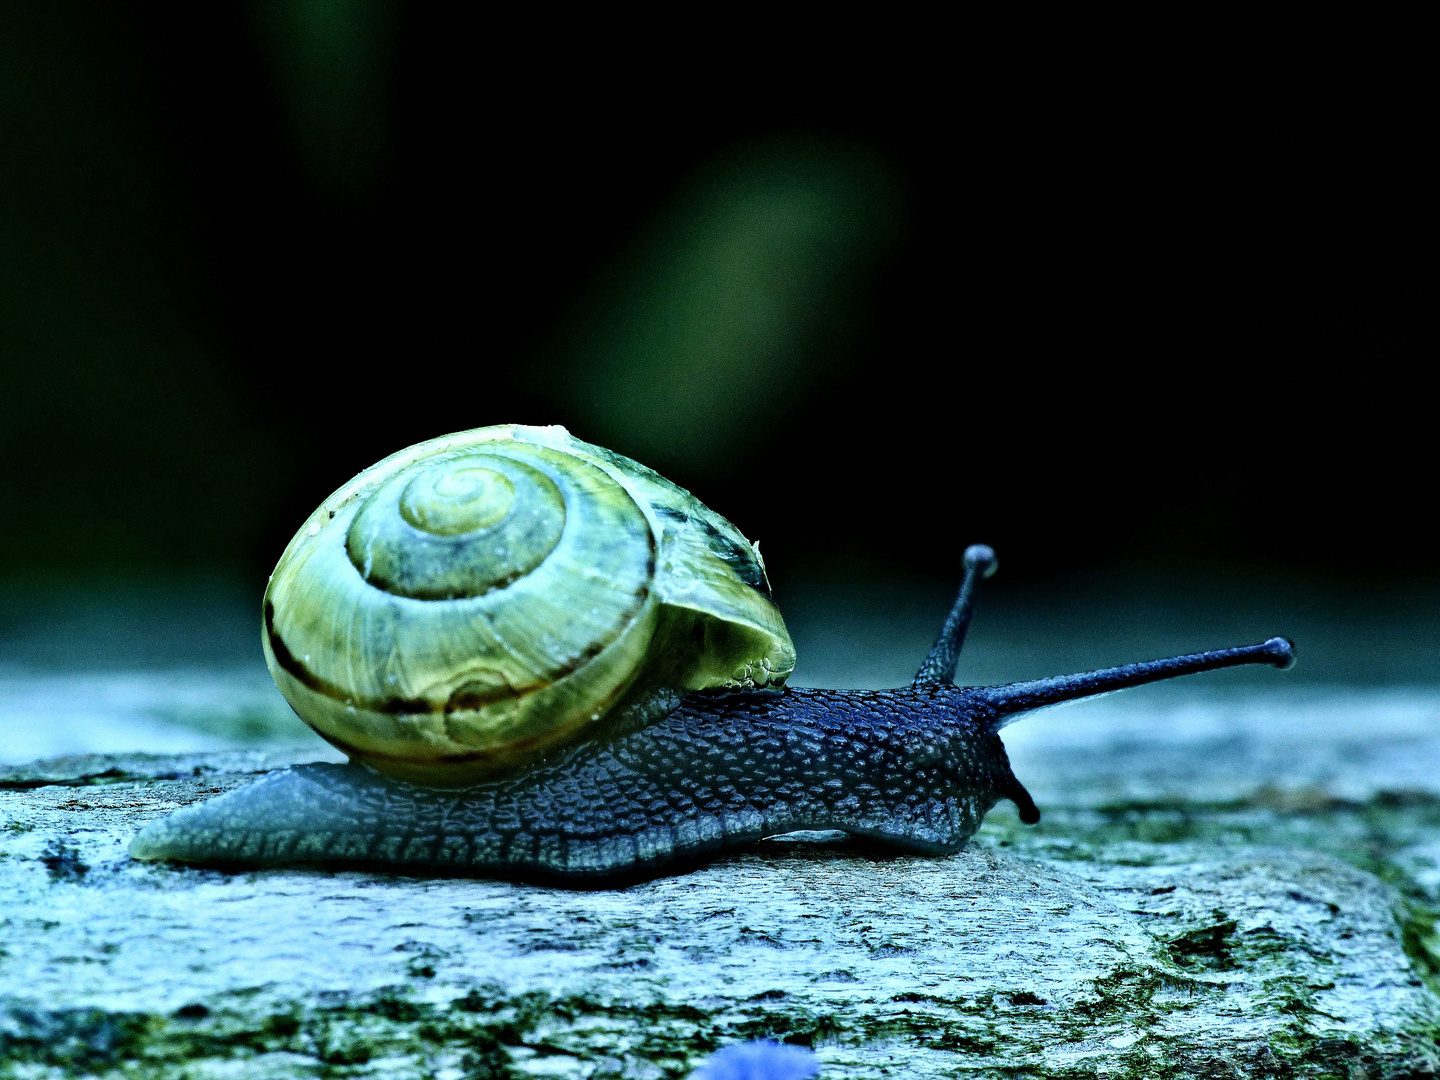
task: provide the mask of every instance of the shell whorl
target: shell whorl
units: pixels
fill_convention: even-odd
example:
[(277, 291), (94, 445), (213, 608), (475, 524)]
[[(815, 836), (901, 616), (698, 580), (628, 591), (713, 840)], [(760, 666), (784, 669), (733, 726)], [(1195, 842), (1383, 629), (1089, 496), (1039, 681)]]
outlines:
[[(624, 459), (574, 439), (561, 429), (504, 427), (461, 433), (414, 446), (363, 472), (318, 509), (286, 549), (266, 591), (263, 635), (267, 661), (283, 694), (306, 723), (354, 757), (402, 778), (434, 783), (467, 783), (534, 759), (601, 718), (642, 677), (678, 688), (782, 682), (794, 658), (777, 611), (733, 568), (735, 542), (690, 512), (715, 516), (686, 493)], [(651, 653), (662, 646), (666, 657), (658, 666)], [(685, 510), (677, 519), (674, 492)]]
[(402, 473), (371, 495), (353, 519), (346, 536), (347, 555), (369, 584), (392, 594), (426, 601), (477, 597), (506, 587), (537, 569), (556, 547), (565, 531), (566, 497), (552, 478), (532, 464), (493, 452), (456, 454)]

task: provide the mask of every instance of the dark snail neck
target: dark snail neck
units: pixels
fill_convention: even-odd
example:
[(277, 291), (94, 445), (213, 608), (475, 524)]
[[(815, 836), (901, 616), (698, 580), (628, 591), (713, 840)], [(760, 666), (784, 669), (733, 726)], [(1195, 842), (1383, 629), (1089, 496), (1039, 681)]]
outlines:
[(1248, 664), (1264, 664), (1284, 669), (1293, 665), (1295, 656), (1292, 642), (1278, 636), (1258, 645), (1230, 648), (1074, 674), (976, 689), (974, 693), (992, 709), (999, 720), (995, 727), (1002, 727), (1017, 718), (1016, 714), (1050, 705), (1195, 673)]

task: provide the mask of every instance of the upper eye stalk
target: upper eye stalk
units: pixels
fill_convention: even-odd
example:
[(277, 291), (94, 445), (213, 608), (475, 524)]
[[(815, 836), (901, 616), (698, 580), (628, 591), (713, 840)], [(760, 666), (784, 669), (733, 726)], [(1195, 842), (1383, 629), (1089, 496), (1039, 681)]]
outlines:
[(912, 685), (917, 686), (940, 683), (953, 684), (960, 653), (973, 615), (980, 581), (992, 577), (998, 568), (998, 560), (993, 549), (985, 544), (973, 544), (966, 548), (963, 559), (964, 577), (956, 600), (947, 616), (936, 642), (917, 673)]
[[(1000, 719), (1000, 728), (1017, 718), (1017, 714), (1058, 703), (1106, 693), (1189, 674), (1249, 664), (1265, 664), (1283, 670), (1293, 667), (1296, 657), (1293, 643), (1285, 637), (1273, 637), (1259, 644), (1210, 651), (980, 689), (980, 697)], [(993, 575), (998, 565), (994, 550), (985, 544), (968, 546), (964, 554), (965, 577), (937, 640), (911, 685), (953, 684), (958, 659), (973, 613), (980, 581)]]

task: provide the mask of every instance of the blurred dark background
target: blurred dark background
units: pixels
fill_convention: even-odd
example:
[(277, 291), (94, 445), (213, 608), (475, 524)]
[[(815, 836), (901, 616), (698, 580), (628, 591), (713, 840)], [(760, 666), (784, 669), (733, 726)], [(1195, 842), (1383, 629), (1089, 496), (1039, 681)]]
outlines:
[(1251, 67), (975, 62), (985, 49), (816, 49), (761, 56), (517, 55), (513, 37), (453, 23), (448, 9), (350, 0), (262, 5), (6, 5), (0, 13), (0, 553), (8, 574), (110, 575), (219, 571), (260, 583), (295, 527), (331, 489), (390, 451), (440, 433), (499, 422), (555, 423), (658, 468), (761, 540), (777, 586), (807, 578), (955, 575), (963, 544), (981, 538), (999, 547), (1011, 583), (1125, 565), (1357, 582), (1434, 581), (1436, 250), (1433, 81), (1403, 69), (1272, 54)]

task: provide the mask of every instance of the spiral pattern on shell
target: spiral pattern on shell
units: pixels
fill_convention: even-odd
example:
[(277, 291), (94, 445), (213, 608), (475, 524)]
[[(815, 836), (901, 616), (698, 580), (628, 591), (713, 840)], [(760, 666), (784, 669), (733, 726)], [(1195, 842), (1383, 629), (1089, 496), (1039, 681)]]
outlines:
[(794, 662), (779, 614), (747, 577), (743, 551), (754, 552), (730, 524), (641, 466), (570, 437), (563, 429), (504, 427), (450, 435), (400, 452), (360, 475), (318, 509), (288, 547), (271, 579), (264, 605), (264, 648), (278, 686), (304, 721), (353, 757), (395, 775), (427, 782), (464, 783), (533, 760), (606, 714), (644, 672), (656, 668), (651, 649), (667, 651), (663, 680), (682, 690), (698, 686), (779, 683)]

